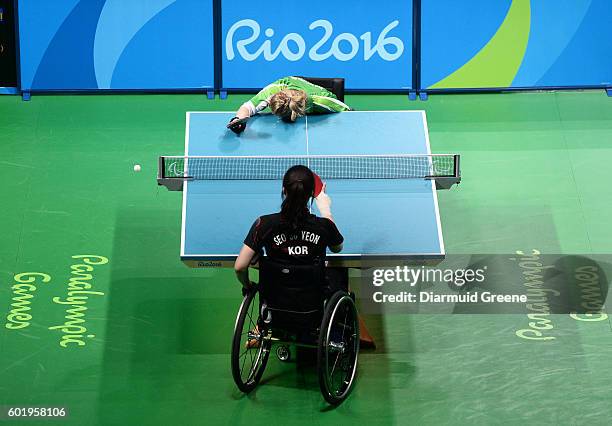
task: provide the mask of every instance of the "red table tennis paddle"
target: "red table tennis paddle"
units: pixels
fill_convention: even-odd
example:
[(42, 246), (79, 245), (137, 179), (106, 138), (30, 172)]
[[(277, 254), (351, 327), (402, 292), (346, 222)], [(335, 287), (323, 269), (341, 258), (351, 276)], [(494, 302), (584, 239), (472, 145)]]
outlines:
[(313, 172), (314, 180), (314, 197), (317, 197), (321, 192), (323, 188), (323, 183), (321, 179), (317, 174)]

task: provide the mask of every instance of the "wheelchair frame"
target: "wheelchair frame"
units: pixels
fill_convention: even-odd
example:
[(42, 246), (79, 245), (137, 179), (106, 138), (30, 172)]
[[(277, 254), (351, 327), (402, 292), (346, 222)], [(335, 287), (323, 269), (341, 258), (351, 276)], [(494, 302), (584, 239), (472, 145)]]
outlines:
[[(356, 375), (359, 347), (359, 323), (353, 294), (338, 290), (324, 302), (321, 325), (314, 330), (301, 330), (313, 334), (318, 344), (301, 341), (298, 337), (294, 340), (288, 340), (278, 337), (279, 331), (286, 335), (293, 335), (296, 329), (290, 330), (284, 329), (281, 325), (267, 322), (261, 314), (267, 314), (265, 305), (256, 300), (258, 285), (245, 295), (238, 311), (234, 329), (231, 360), (232, 373), (235, 383), (242, 392), (247, 393), (255, 389), (264, 372), (273, 344), (280, 344), (277, 348), (277, 357), (282, 361), (288, 361), (290, 357), (289, 344), (317, 349), (317, 368), (320, 390), (325, 400), (332, 405), (337, 405), (344, 401), (352, 389)], [(289, 312), (290, 315), (304, 315), (305, 313)]]

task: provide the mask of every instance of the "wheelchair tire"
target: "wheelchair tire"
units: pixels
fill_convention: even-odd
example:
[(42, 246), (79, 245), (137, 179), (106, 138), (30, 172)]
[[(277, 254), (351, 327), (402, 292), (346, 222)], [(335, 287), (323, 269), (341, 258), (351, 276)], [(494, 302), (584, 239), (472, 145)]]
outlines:
[(339, 290), (328, 301), (326, 305), (319, 337), (317, 363), (319, 383), (322, 395), (329, 404), (338, 405), (348, 396), (352, 388), (356, 374), (359, 349), (359, 323), (355, 303), (348, 293)]
[[(260, 332), (257, 346), (250, 348), (246, 346), (252, 341), (258, 339), (250, 339), (249, 333), (256, 329), (259, 325), (259, 309), (258, 290), (255, 289), (245, 295), (239, 309), (235, 325), (232, 344), (231, 359), (231, 366), (233, 379), (240, 390), (245, 393), (252, 391), (258, 384), (265, 369), (269, 355), (271, 346), (271, 341), (262, 339)], [(247, 375), (245, 375), (245, 366)]]

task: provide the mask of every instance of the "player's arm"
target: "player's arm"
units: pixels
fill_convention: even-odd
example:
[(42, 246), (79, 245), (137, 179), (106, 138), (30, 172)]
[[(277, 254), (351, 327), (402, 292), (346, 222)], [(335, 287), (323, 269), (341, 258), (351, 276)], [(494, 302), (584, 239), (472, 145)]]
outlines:
[(270, 97), (275, 94), (286, 88), (286, 79), (284, 78), (276, 81), (263, 88), (263, 89), (240, 107), (236, 113), (235, 117), (231, 119), (227, 127), (238, 135), (246, 129), (246, 119), (266, 109), (268, 105)]
[(239, 280), (243, 287), (248, 288), (252, 285), (249, 279), (248, 268), (256, 252), (251, 248), (244, 243), (235, 262), (234, 268), (238, 280)]
[(316, 95), (312, 95), (311, 97), (313, 104), (314, 112), (323, 113), (333, 113), (337, 112), (350, 111), (351, 109), (348, 105), (342, 102), (334, 97), (330, 96)]
[(236, 117), (240, 119), (247, 118), (248, 118), (252, 115), (251, 112), (250, 108), (249, 108), (243, 104), (238, 110), (236, 113)]
[(330, 245), (330, 250), (334, 253), (340, 252), (343, 248), (343, 239), (337, 228), (334, 223), (333, 217), (331, 211), (331, 206), (332, 202), (330, 197), (326, 192), (326, 184), (324, 183), (320, 193), (315, 199), (315, 202), (320, 213), (321, 217), (325, 218), (331, 221), (331, 225), (335, 239), (341, 241), (337, 244)]
[(333, 217), (331, 211), (331, 206), (332, 202), (330, 197), (326, 192), (326, 183), (324, 183), (321, 190), (319, 194), (315, 199), (315, 203), (319, 211), (321, 217), (327, 218), (333, 222)]
[(338, 230), (334, 222), (330, 219), (331, 223), (330, 230), (331, 237), (333, 241), (329, 247), (331, 252), (338, 253), (342, 251), (344, 238), (343, 237)]
[(250, 117), (262, 111), (268, 107), (269, 99), (274, 95), (287, 87), (285, 79), (281, 79), (272, 83), (265, 87), (254, 96), (242, 105), (238, 110), (237, 115), (243, 115), (240, 118)]
[(341, 242), (341, 244), (334, 246), (330, 246), (330, 251), (334, 252), (332, 253), (337, 253), (341, 252), (343, 248), (343, 244)]

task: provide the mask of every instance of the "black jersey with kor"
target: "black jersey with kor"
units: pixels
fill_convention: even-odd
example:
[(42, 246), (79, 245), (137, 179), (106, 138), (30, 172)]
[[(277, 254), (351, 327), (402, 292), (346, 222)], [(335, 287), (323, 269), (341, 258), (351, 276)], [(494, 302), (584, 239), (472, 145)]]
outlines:
[(253, 224), (243, 243), (248, 246), (256, 252), (261, 253), (263, 248), (270, 259), (280, 263), (297, 264), (310, 264), (315, 257), (324, 258), (328, 247), (334, 247), (342, 244), (343, 238), (336, 226), (331, 220), (310, 214), (302, 221), (296, 229), (282, 219), (280, 213), (260, 216)]

